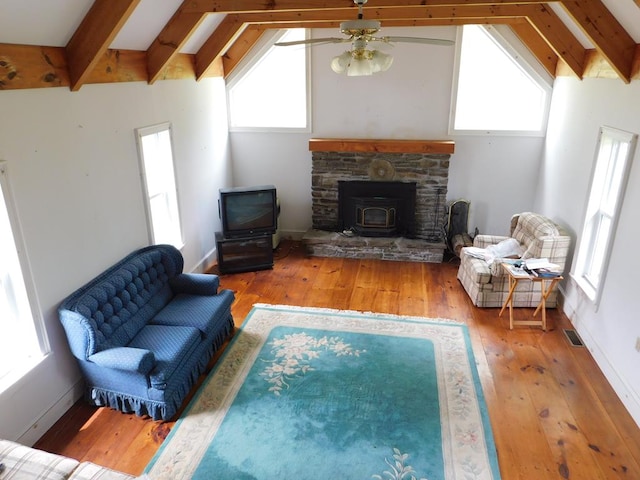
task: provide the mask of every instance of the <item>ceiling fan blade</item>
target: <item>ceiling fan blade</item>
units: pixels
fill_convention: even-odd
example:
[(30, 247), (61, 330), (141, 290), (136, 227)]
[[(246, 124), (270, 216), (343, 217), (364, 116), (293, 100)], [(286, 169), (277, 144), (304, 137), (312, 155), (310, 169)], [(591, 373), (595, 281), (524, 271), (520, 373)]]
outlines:
[(450, 40), (429, 38), (412, 37), (392, 36), (385, 36), (383, 37), (372, 38), (372, 41), (378, 41), (386, 43), (402, 42), (407, 43), (416, 43), (436, 45), (445, 46), (449, 46), (454, 44), (454, 42)]
[(352, 38), (346, 38), (329, 37), (325, 38), (316, 38), (312, 39), (300, 40), (285, 42), (277, 42), (273, 44), (276, 46), (282, 46), (305, 45), (321, 44), (336, 43), (342, 43), (351, 42)]

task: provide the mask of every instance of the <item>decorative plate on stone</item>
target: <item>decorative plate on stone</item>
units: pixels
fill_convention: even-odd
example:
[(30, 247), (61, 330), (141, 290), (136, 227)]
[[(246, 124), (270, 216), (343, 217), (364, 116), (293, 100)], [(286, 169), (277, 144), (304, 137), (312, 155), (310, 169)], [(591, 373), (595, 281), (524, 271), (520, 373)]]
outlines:
[(369, 175), (372, 180), (390, 180), (394, 178), (395, 174), (395, 169), (389, 161), (382, 159), (375, 159), (371, 161), (369, 169)]

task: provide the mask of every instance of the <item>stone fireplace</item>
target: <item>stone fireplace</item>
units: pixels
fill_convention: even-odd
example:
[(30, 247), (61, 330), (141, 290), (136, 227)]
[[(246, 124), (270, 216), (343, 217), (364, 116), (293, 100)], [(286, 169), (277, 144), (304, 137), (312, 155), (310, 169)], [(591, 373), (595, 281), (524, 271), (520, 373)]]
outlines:
[(347, 231), (364, 236), (383, 236), (387, 237), (400, 236), (411, 238), (415, 236), (415, 210), (416, 182), (384, 181), (369, 181), (339, 180), (338, 185), (338, 231)]
[[(312, 155), (312, 229), (303, 237), (308, 250), (313, 255), (432, 262), (441, 262), (445, 248), (444, 229), (446, 222), (446, 201), (449, 161), (455, 143), (448, 141), (342, 139), (312, 139), (309, 144)], [(349, 201), (342, 199), (346, 191)]]

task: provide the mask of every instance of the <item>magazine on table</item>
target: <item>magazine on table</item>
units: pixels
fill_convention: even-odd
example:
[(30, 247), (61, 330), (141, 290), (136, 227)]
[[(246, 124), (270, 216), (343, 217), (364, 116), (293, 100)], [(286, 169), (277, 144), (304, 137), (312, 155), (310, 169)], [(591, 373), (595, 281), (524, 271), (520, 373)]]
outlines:
[(546, 258), (533, 258), (524, 260), (524, 269), (534, 276), (545, 278), (553, 278), (561, 276), (562, 272), (559, 265), (552, 263)]
[(511, 275), (518, 278), (529, 278), (532, 276), (523, 268), (522, 264), (512, 263), (514, 264), (506, 264), (507, 267)]
[(545, 278), (555, 278), (562, 275), (559, 265), (552, 263), (546, 258), (530, 258), (532, 259), (518, 260), (506, 266), (514, 277), (524, 278), (536, 277)]

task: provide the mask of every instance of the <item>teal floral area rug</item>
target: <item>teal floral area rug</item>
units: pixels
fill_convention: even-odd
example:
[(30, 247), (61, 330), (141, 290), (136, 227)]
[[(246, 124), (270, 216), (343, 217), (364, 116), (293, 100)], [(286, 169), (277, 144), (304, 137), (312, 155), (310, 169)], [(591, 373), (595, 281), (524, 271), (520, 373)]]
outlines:
[(259, 304), (254, 306), (243, 325), (145, 471), (151, 479), (311, 480), (315, 479), (434, 480), (500, 479), (491, 429), (466, 326), (452, 321), (369, 313)]

